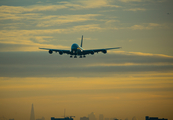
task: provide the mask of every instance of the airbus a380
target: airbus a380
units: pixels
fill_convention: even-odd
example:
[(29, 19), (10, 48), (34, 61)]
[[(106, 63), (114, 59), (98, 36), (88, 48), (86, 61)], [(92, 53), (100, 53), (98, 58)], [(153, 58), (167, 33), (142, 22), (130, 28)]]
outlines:
[(74, 54), (74, 58), (77, 58), (77, 56), (80, 56), (80, 58), (85, 57), (83, 58), (87, 57), (84, 55), (90, 55), (88, 54), (94, 55), (94, 53), (102, 52), (102, 53), (106, 54), (107, 52), (107, 50), (115, 49), (119, 49), (122, 47), (109, 48), (101, 49), (97, 49), (85, 50), (82, 48), (83, 40), (83, 34), (81, 40), (81, 44), (80, 46), (77, 44), (76, 43), (72, 44), (71, 49), (71, 50), (54, 49), (44, 48), (38, 48), (41, 49), (48, 50), (49, 53), (52, 54), (54, 50), (54, 52), (59, 52), (60, 55), (65, 54), (69, 54), (70, 56), (70, 58), (72, 58)]

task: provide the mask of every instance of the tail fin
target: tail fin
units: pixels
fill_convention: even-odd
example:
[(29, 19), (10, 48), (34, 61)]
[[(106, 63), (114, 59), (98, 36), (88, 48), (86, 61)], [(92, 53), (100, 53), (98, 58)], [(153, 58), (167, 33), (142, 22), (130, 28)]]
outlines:
[(83, 40), (83, 36), (82, 34), (81, 42), (81, 46), (82, 48)]

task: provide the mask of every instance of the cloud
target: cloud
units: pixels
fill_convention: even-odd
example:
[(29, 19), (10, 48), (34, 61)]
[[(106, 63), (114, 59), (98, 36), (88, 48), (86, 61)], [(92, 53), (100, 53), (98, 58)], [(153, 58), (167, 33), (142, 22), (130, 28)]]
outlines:
[(62, 5), (39, 5), (27, 6), (23, 7), (21, 6), (8, 6), (2, 5), (1, 7), (0, 5), (0, 9), (1, 13), (21, 13), (32, 12), (47, 11), (55, 11), (59, 9), (61, 9), (68, 8), (66, 6)]
[[(80, 25), (69, 28), (63, 29), (52, 29), (34, 30), (0, 30), (0, 37), (1, 35), (0, 42), (1, 47), (0, 49), (1, 53), (3, 51), (38, 51), (37, 47), (48, 47), (53, 48), (68, 49), (66, 48), (70, 49), (69, 47), (60, 45), (53, 45), (48, 42), (54, 39), (54, 37), (51, 37), (54, 35), (58, 33), (59, 34), (64, 34), (77, 32), (86, 31), (99, 31), (103, 29), (97, 24), (89, 24), (87, 25)], [(22, 49), (26, 47), (27, 49)], [(52, 36), (50, 36), (51, 34)], [(23, 44), (23, 48), (22, 46)]]
[(143, 23), (145, 24), (138, 25), (134, 25), (129, 28), (129, 29), (136, 30), (148, 30), (153, 29), (158, 27), (162, 27), (162, 25), (155, 23)]
[(58, 16), (49, 16), (51, 17), (47, 16), (45, 17), (40, 19), (37, 25), (39, 27), (46, 27), (50, 26), (59, 25), (70, 23), (79, 22), (83, 22), (92, 20), (96, 20), (95, 16), (96, 17), (101, 15), (99, 14), (87, 14), (83, 15), (74, 15)]
[(91, 0), (82, 0), (84, 1), (79, 1), (77, 2), (82, 3), (83, 7), (82, 5), (82, 8), (93, 8), (106, 7), (117, 7), (115, 8), (121, 7), (117, 5), (113, 5), (107, 0), (95, 0), (94, 2)]
[(51, 40), (54, 38), (48, 35), (51, 33), (55, 33), (59, 30), (41, 30), (42, 31), (38, 30), (1, 30), (0, 33), (1, 36), (0, 41), (0, 49), (1, 53), (3, 51), (7, 52), (12, 51), (39, 51), (38, 47), (54, 48), (65, 49), (69, 49), (69, 46), (56, 45), (50, 44), (49, 45), (49, 40)]
[[(37, 35), (43, 35), (47, 34), (62, 33), (73, 32), (74, 30), (79, 29), (79, 31), (82, 30), (88, 30), (92, 29), (90, 30), (96, 29), (100, 29), (99, 25), (97, 24), (89, 24), (87, 25), (80, 25), (65, 29), (51, 29), (35, 30), (2, 30), (0, 31), (0, 35), (3, 36), (8, 37), (8, 36), (11, 37), (18, 36), (18, 35), (22, 36)], [(0, 38), (2, 39), (4, 37)]]
[(95, 0), (94, 2), (91, 0), (84, 0), (80, 1), (82, 0), (78, 0), (76, 1), (67, 2), (67, 1), (62, 2), (58, 2), (61, 3), (70, 9), (73, 10), (88, 9), (94, 9), (104, 7), (118, 8), (122, 7), (117, 5), (111, 4), (113, 3), (107, 0)]
[(91, 24), (87, 25), (83, 25), (75, 26), (70, 30), (78, 32), (82, 30), (83, 31), (95, 31), (102, 30), (102, 28), (98, 25), (100, 24)]
[(0, 16), (0, 20), (12, 20), (16, 21), (27, 20), (33, 20), (40, 19), (41, 15), (42, 14), (34, 13), (1, 13)]
[(60, 49), (70, 49), (70, 47), (68, 46), (57, 45), (45, 44), (32, 43), (32, 44), (19, 44), (15, 43), (17, 44), (0, 44), (0, 51), (3, 52), (23, 52), (21, 51), (25, 52), (38, 51), (43, 51), (38, 48), (50, 48), (54, 49), (52, 48), (57, 49), (57, 48)]
[(23, 6), (10, 6), (4, 5), (0, 6), (0, 13), (18, 13), (16, 14), (23, 13), (32, 12), (49, 11), (55, 11), (61, 9), (68, 9), (72, 10), (87, 9), (95, 8), (106, 7), (115, 7), (117, 8), (121, 6), (111, 4), (108, 0), (97, 0), (93, 2), (92, 0), (84, 0), (82, 1), (78, 0), (80, 1), (76, 1), (66, 2), (68, 1), (61, 2), (57, 2), (57, 4), (53, 5), (34, 5), (22, 7)]
[(142, 0), (119, 0), (119, 1), (127, 3), (130, 2), (142, 2)]
[(108, 53), (112, 54), (110, 53), (114, 54), (117, 54), (130, 55), (145, 56), (157, 56), (164, 57), (173, 58), (173, 56), (166, 55), (162, 54), (155, 54), (149, 53), (135, 52), (131, 52), (119, 51), (111, 50), (113, 51), (108, 51)]
[(149, 3), (153, 2), (151, 3), (160, 2), (165, 2), (165, 0), (118, 0), (125, 3), (134, 2), (151, 2)]
[(10, 52), (0, 52), (1, 58), (0, 67), (1, 65), (0, 76), (3, 77), (32, 77), (30, 76), (37, 77), (102, 77), (115, 76), (119, 74), (144, 73), (171, 73), (173, 70), (173, 57), (171, 56), (160, 55), (154, 54), (136, 53), (132, 52), (125, 52), (113, 53), (104, 55), (100, 53), (100, 54), (92, 56), (90, 55), (88, 56), (84, 59), (70, 59), (68, 55), (64, 55), (60, 56), (59, 54), (54, 53), (51, 55), (46, 51), (42, 52), (17, 52), (19, 53), (14, 52), (10, 53)]
[[(110, 29), (117, 29), (115, 30), (122, 29), (142, 30), (147, 30), (159, 28), (166, 28), (164, 27), (169, 25), (154, 23), (146, 23), (139, 25), (134, 25), (130, 27), (123, 28), (119, 27), (119, 28), (112, 26), (118, 21), (114, 20), (109, 20), (104, 24), (107, 26), (103, 27), (102, 25), (102, 27), (98, 24), (94, 24), (78, 25), (64, 28), (60, 29), (40, 29), (34, 30), (36, 29), (28, 30), (19, 30), (21, 29), (15, 30), (0, 30), (0, 37), (1, 35), (0, 41), (1, 47), (0, 51), (23, 51), (23, 47), (24, 48), (29, 48), (24, 50), (27, 51), (35, 51), (39, 50), (36, 48), (41, 47), (61, 48), (69, 48), (66, 46), (51, 45), (50, 41), (51, 41), (58, 38), (55, 38), (56, 33), (57, 34), (64, 34), (77, 33), (82, 31), (84, 32), (103, 31)], [(81, 21), (90, 20), (90, 19), (93, 20), (95, 19), (95, 16), (101, 16), (98, 14), (88, 14), (84, 15), (76, 15), (58, 16), (61, 18), (60, 22), (62, 21), (63, 23), (63, 19), (65, 19), (64, 23)], [(56, 24), (56, 21), (55, 23), (51, 22), (50, 24), (45, 23), (44, 23), (41, 25), (41, 21), (39, 26), (44, 26), (48, 25), (47, 26)], [(49, 18), (41, 18), (44, 19), (48, 19), (56, 16), (46, 16)], [(21, 23), (14, 23), (16, 26), (16, 28), (18, 24), (21, 25), (23, 24)], [(80, 19), (73, 19), (74, 16)], [(7, 26), (5, 27), (12, 26), (11, 23)], [(71, 18), (71, 22), (70, 20)], [(15, 46), (16, 44), (16, 48)]]
[(135, 11), (133, 12), (140, 11), (146, 11), (146, 9), (144, 8), (132, 8), (130, 9), (125, 9), (125, 11)]
[[(4, 13), (0, 14), (0, 20), (4, 21), (5, 20), (13, 20), (13, 24), (11, 23), (12, 26), (17, 25), (17, 21), (21, 23), (18, 23), (18, 25), (22, 23), (25, 24), (27, 24), (24, 22), (29, 22), (32, 24), (30, 25), (36, 24), (36, 26), (41, 27), (45, 27), (61, 25), (69, 23), (82, 22), (89, 21), (93, 20), (91, 21), (96, 21), (97, 19), (95, 18), (102, 15), (100, 14), (86, 14), (70, 15), (46, 15), (39, 13), (6, 13), (2, 12)], [(8, 26), (8, 24), (5, 25)]]
[(111, 26), (109, 27), (116, 25), (114, 24), (121, 21), (118, 20), (107, 20), (105, 24), (108, 26)]

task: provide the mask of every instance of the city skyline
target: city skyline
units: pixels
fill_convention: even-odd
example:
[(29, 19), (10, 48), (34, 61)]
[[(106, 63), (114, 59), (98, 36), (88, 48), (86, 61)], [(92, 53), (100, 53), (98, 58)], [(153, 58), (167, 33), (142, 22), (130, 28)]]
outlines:
[[(63, 116), (59, 117), (51, 117), (53, 116), (49, 117), (52, 119), (52, 118), (56, 119), (58, 118), (60, 120), (60, 119), (65, 120), (66, 118), (70, 118), (70, 120), (72, 119), (73, 120), (73, 119), (75, 120), (137, 120), (139, 119), (135, 117), (137, 116), (133, 116), (132, 118), (127, 118), (123, 119), (115, 117), (109, 118), (108, 116), (106, 117), (105, 118), (103, 114), (99, 114), (97, 118), (94, 112), (92, 112), (89, 114), (87, 115), (89, 116), (78, 116), (77, 119), (75, 119), (77, 117), (75, 116), (71, 116), (73, 115), (67, 116), (65, 115), (65, 111), (66, 112), (64, 108), (64, 116), (62, 117)], [(40, 118), (35, 119), (34, 106), (32, 103), (30, 115), (30, 120), (45, 120), (45, 118), (43, 116)], [(145, 116), (145, 119), (148, 120), (157, 119), (159, 118), (157, 117), (153, 117)], [(4, 117), (0, 117), (0, 120), (7, 120), (9, 119), (7, 118), (3, 116)], [(9, 120), (17, 120), (14, 118), (10, 119)], [(158, 119), (160, 120), (164, 119), (165, 118), (160, 118), (162, 119)], [(166, 119), (164, 120), (169, 120), (167, 119)], [(27, 119), (26, 117), (25, 119)]]
[[(64, 0), (1, 0), (0, 3), (0, 116), (4, 116), (10, 119), (15, 117), (15, 120), (30, 120), (31, 104), (34, 104), (35, 118), (41, 119), (44, 115), (45, 120), (50, 120), (50, 117), (60, 117), (64, 115), (64, 109), (66, 109), (66, 116), (74, 115), (79, 117), (86, 116), (93, 111), (99, 119), (99, 114), (103, 114), (107, 118), (112, 118), (131, 119), (135, 116), (140, 120), (145, 119), (145, 116), (156, 116), (173, 120), (172, 112), (173, 110), (173, 24), (173, 0), (93, 0)], [(107, 54), (97, 53), (90, 55), (83, 59), (70, 59), (70, 56), (64, 55), (59, 55), (58, 53), (50, 54), (46, 51), (40, 50), (39, 48), (69, 49), (74, 42), (80, 45), (82, 34), (84, 39), (82, 48), (87, 49), (92, 49), (114, 47), (122, 47), (121, 49), (111, 50)]]

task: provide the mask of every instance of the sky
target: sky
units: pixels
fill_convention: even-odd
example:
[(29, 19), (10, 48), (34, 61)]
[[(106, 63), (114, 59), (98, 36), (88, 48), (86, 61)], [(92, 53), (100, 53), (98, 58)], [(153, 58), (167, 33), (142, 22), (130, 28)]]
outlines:
[[(99, 114), (103, 114), (105, 118), (112, 118), (125, 119), (132, 120), (133, 116), (138, 120), (144, 120), (146, 116), (165, 118), (173, 120), (172, 112), (173, 110), (173, 20), (173, 0), (81, 0), (1, 0), (0, 3), (0, 94), (0, 120), (15, 118), (15, 120), (30, 120), (31, 105), (34, 104), (35, 119), (44, 117), (48, 120), (52, 117), (62, 117), (66, 108), (66, 116), (76, 116), (74, 120), (78, 120), (82, 117), (94, 112), (98, 120)], [(45, 50), (40, 50), (39, 47), (70, 50), (72, 44), (76, 43), (80, 45), (81, 36), (84, 35), (83, 49), (93, 49), (113, 47), (122, 47), (121, 49), (109, 50), (107, 54), (100, 53), (86, 56), (86, 58), (72, 58), (68, 55), (60, 55), (57, 53), (50, 54)]]

